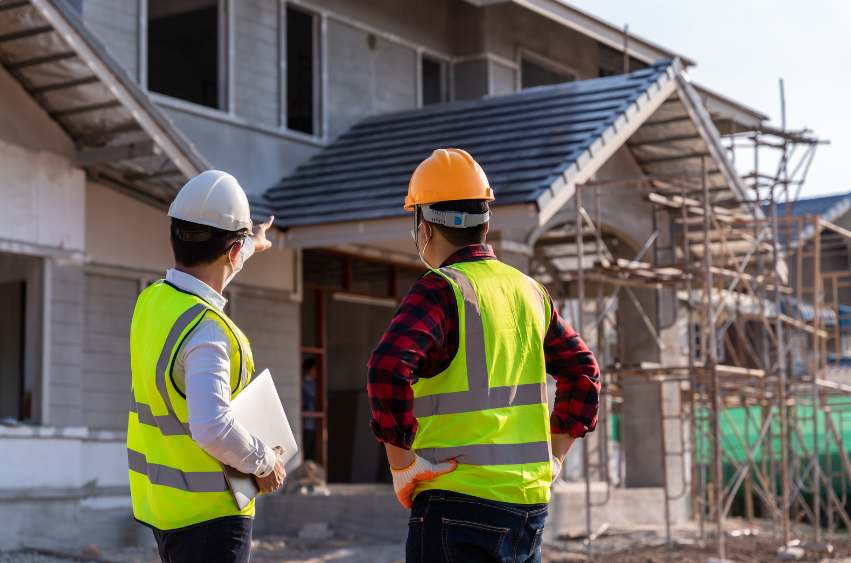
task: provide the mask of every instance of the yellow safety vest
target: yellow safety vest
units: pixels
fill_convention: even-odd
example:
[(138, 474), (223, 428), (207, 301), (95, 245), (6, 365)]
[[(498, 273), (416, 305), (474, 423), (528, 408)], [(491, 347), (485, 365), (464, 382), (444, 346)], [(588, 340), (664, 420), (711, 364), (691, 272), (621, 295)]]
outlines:
[(419, 422), (413, 448), (418, 455), (434, 463), (455, 459), (459, 463), (456, 470), (416, 486), (414, 495), (433, 489), (447, 490), (495, 501), (518, 504), (536, 504), (549, 502), (552, 466), (543, 341), (548, 330), (551, 312), (550, 304), (543, 289), (532, 279), (496, 260), (460, 263), (433, 271), (449, 281), (456, 299), (459, 325), (459, 348), (448, 369), (435, 377), (420, 378), (414, 386), (414, 415)]
[(228, 516), (254, 517), (254, 502), (240, 512), (228, 488), (219, 462), (192, 440), (189, 428), (185, 384), (175, 376), (174, 366), (181, 344), (204, 317), (211, 318), (222, 324), (231, 340), (231, 349), (237, 351), (231, 356), (230, 383), (233, 398), (239, 394), (249, 382), (254, 369), (252, 354), (247, 339), (228, 317), (196, 295), (161, 280), (148, 287), (140, 296), (135, 307), (131, 328), (132, 396), (129, 417), (127, 442), (130, 484), (134, 516), (140, 522), (160, 530), (173, 530)]

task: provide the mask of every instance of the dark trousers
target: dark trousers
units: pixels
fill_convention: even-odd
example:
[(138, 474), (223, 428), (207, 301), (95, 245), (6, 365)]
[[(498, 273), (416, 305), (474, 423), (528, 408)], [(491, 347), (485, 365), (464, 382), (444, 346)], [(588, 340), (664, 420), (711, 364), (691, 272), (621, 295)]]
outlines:
[(480, 562), (519, 563), (540, 563), (542, 537), (547, 510), (547, 504), (521, 505), (495, 502), (448, 491), (427, 491), (417, 496), (412, 507), (406, 549), (406, 563), (476, 563)]
[(153, 531), (158, 547), (160, 557), (163, 563), (249, 563), (252, 537), (253, 519), (236, 517), (211, 521), (193, 527), (171, 532), (157, 530)]

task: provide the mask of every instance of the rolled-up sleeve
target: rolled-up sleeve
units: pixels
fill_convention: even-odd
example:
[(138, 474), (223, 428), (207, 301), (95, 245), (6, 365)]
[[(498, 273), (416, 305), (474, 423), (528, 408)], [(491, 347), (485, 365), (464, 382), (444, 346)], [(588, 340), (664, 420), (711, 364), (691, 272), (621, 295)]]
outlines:
[(601, 392), (599, 367), (592, 353), (577, 333), (561, 318), (550, 300), (552, 312), (550, 325), (544, 341), (544, 349), (547, 372), (556, 380), (556, 390), (554, 410), (551, 415), (551, 432), (555, 434), (568, 434), (575, 438), (582, 437), (596, 428)]
[(441, 306), (441, 286), (446, 284), (438, 276), (426, 276), (415, 283), (400, 305), (389, 327), (368, 362), (368, 389), (373, 415), (371, 426), (378, 440), (405, 449), (410, 449), (416, 434), (417, 422), (413, 414), (414, 393), (411, 386), (419, 380), (419, 374), (433, 374), (431, 353), (444, 347), (444, 342), (447, 331), (445, 314)]

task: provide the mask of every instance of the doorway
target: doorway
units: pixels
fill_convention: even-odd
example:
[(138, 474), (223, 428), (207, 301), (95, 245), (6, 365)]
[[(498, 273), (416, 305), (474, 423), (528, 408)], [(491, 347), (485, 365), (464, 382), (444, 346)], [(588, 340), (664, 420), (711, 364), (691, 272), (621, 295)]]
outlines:
[(313, 459), (326, 469), (329, 482), (348, 483), (388, 482), (392, 479), (384, 457), (384, 449), (376, 439), (369, 425), (372, 415), (366, 388), (367, 362), (395, 313), (400, 300), (425, 270), (406, 265), (359, 256), (323, 250), (307, 250), (303, 252), (304, 296), (302, 307), (302, 392), (303, 448), (305, 459)]

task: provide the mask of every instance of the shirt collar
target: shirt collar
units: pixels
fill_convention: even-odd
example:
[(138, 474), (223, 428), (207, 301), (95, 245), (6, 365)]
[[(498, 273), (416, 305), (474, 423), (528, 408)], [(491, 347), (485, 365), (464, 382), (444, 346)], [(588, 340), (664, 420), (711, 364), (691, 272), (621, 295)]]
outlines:
[(496, 260), (496, 257), (491, 246), (485, 244), (473, 245), (460, 249), (448, 257), (440, 267), (450, 266), (460, 262), (465, 262), (487, 260)]
[(205, 283), (191, 275), (171, 268), (167, 273), (165, 280), (184, 290), (195, 294), (200, 297), (222, 312), (228, 300)]

